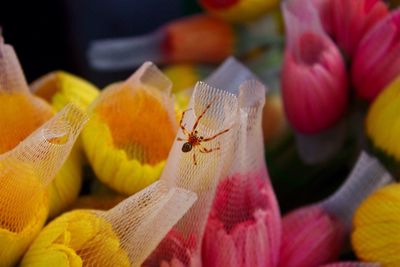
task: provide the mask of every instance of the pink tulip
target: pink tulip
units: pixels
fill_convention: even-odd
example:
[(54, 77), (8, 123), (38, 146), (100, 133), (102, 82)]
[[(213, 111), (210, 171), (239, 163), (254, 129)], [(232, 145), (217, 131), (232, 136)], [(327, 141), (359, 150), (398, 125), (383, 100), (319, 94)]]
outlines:
[(246, 177), (239, 175), (223, 180), (218, 186), (216, 198), (207, 225), (203, 242), (202, 258), (204, 266), (213, 267), (221, 266), (254, 267), (268, 267), (277, 266), (279, 247), (280, 219), (274, 194), (267, 178), (266, 180), (264, 171), (262, 175), (256, 173), (250, 174)]
[(330, 215), (319, 205), (313, 205), (292, 212), (285, 216), (282, 221), (283, 227), (283, 235), (279, 266), (284, 267), (307, 267), (318, 266), (318, 264), (335, 260), (338, 257), (344, 241), (344, 228), (340, 221)]
[(382, 20), (369, 30), (361, 41), (355, 53), (352, 68), (352, 81), (359, 97), (371, 101), (396, 77), (400, 74), (400, 9), (396, 9), (388, 16)]
[[(203, 264), (206, 266), (235, 266), (240, 267), (249, 266), (272, 266), (270, 262), (269, 253), (264, 253), (269, 251), (268, 232), (267, 225), (270, 223), (269, 214), (262, 210), (258, 210), (253, 213), (253, 218), (237, 225), (228, 232), (222, 222), (216, 219), (209, 219), (208, 226), (203, 245), (206, 252), (204, 253)], [(224, 249), (223, 253), (221, 253), (221, 249)]]
[(282, 75), (282, 90), (285, 109), (288, 118), (293, 127), (300, 132), (308, 134), (316, 133), (329, 128), (336, 124), (343, 115), (347, 106), (347, 80), (344, 62), (342, 57), (337, 47), (324, 32), (316, 9), (309, 0), (288, 0), (282, 4), (286, 27), (287, 45), (285, 51)]
[(338, 257), (351, 229), (353, 213), (364, 199), (378, 188), (393, 181), (393, 179), (376, 158), (374, 158), (363, 152), (360, 156), (356, 164), (345, 183), (332, 195), (326, 199), (318, 203), (295, 210), (284, 216), (282, 221), (283, 229), (282, 243), (281, 247), (279, 265), (281, 267), (313, 267), (335, 261)]
[(340, 48), (346, 52), (348, 56), (352, 56), (362, 38), (369, 29), (388, 14), (388, 9), (386, 5), (383, 1), (379, 0), (314, 0), (319, 10), (321, 19), (325, 29), (333, 38)]
[(355, 262), (336, 262), (338, 263), (333, 263), (325, 265), (319, 266), (322, 267), (379, 267), (382, 265), (374, 263)]

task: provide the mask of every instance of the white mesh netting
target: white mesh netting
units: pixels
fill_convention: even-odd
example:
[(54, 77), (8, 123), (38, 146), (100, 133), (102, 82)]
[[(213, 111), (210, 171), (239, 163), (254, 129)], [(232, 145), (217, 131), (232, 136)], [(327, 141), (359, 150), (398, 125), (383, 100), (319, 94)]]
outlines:
[(269, 179), (264, 157), (264, 149), (261, 124), (262, 120), (262, 113), (265, 97), (265, 87), (254, 79), (241, 84), (239, 94), (239, 104), (240, 110), (238, 115), (239, 127), (235, 146), (233, 151), (234, 157), (229, 173), (219, 183), (205, 233), (203, 248), (203, 266), (277, 266), (280, 243), (280, 214), (278, 204)]
[(13, 149), (0, 156), (0, 229), (0, 242), (7, 245), (0, 250), (1, 265), (13, 265), (23, 253), (30, 242), (35, 236), (43, 225), (47, 217), (49, 207), (47, 191), (47, 187), (63, 164), (71, 149), (87, 118), (83, 112), (73, 105), (69, 105), (29, 136)]
[(196, 199), (196, 194), (186, 190), (170, 186), (164, 182), (159, 181), (125, 200), (109, 211), (83, 210), (75, 210), (58, 217), (42, 230), (25, 255), (22, 262), (22, 266), (133, 266), (139, 266), (171, 228), (193, 204)]
[(143, 266), (201, 266), (201, 245), (205, 225), (212, 202), (217, 184), (220, 178), (226, 171), (226, 167), (231, 164), (232, 151), (237, 124), (238, 101), (235, 95), (211, 87), (199, 81), (195, 87), (188, 109), (184, 114), (181, 124), (183, 129), (178, 132), (178, 138), (174, 143), (167, 162), (160, 180), (197, 193), (199, 199), (188, 212), (167, 235), (148, 259), (144, 262)]

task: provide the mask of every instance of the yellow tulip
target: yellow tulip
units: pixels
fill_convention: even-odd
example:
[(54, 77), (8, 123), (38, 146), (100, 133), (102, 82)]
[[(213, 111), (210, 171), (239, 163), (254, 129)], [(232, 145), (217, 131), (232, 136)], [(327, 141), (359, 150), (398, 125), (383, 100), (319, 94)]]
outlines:
[(102, 182), (118, 192), (129, 195), (144, 188), (159, 178), (177, 131), (177, 124), (175, 116), (173, 99), (170, 95), (171, 82), (161, 72), (156, 66), (149, 62), (145, 64), (124, 82), (113, 84), (103, 90), (91, 107), (91, 118), (82, 134), (82, 140), (87, 157), (97, 176)]
[(364, 201), (358, 209), (353, 220), (354, 227), (352, 235), (352, 245), (358, 257), (363, 260), (373, 262), (379, 262), (382, 267), (395, 267), (400, 266), (399, 239), (400, 239), (400, 184), (393, 184), (381, 188)]
[(81, 210), (76, 210), (65, 214), (57, 218), (43, 229), (26, 254), (21, 265), (24, 266), (69, 266), (73, 267), (86, 265), (91, 266), (131, 266), (126, 252), (122, 248), (119, 239), (113, 230), (111, 224), (91, 211)]
[(186, 89), (193, 88), (197, 81), (202, 80), (211, 73), (212, 69), (210, 66), (203, 65), (189, 64), (173, 64), (169, 65), (163, 69), (163, 73), (170, 79), (173, 85), (172, 88), (172, 93), (176, 94)]
[(83, 210), (75, 210), (64, 214), (54, 220), (43, 229), (32, 244), (22, 260), (21, 266), (100, 266), (104, 267), (109, 266), (139, 266), (157, 245), (163, 237), (191, 206), (196, 198), (195, 194), (182, 189), (172, 188), (161, 182), (156, 183), (125, 200), (109, 211)]
[[(30, 87), (34, 94), (48, 102), (57, 112), (69, 103), (74, 103), (85, 111), (89, 105), (99, 95), (99, 90), (92, 84), (72, 74), (62, 71), (54, 71), (43, 76), (33, 82)], [(83, 160), (82, 156), (80, 140), (77, 143), (73, 148), (70, 155), (49, 188), (50, 210), (49, 217), (54, 217), (70, 205), (76, 200), (81, 188), (82, 178), (82, 164)]]
[(52, 180), (65, 160), (75, 141), (86, 119), (82, 111), (74, 106), (68, 106), (11, 150), (0, 155), (0, 260), (0, 266), (8, 266), (13, 265), (17, 262), (44, 224), (47, 218), (49, 207), (47, 186)]
[[(5, 45), (1, 39), (0, 44), (1, 53), (4, 55), (0, 60), (0, 67), (2, 71), (1, 75), (2, 81), (0, 85), (0, 105), (2, 109), (0, 116), (0, 153), (3, 153), (13, 148), (20, 142), (54, 115), (54, 111), (52, 107), (42, 99), (31, 94), (28, 87), (17, 57), (13, 49), (10, 45)], [(78, 148), (72, 150), (71, 154), (49, 188), (49, 195), (50, 211), (49, 216), (53, 217), (74, 201), (79, 193), (81, 185), (81, 154)], [(74, 92), (79, 90), (74, 87), (79, 86), (82, 89), (88, 87), (84, 81), (79, 81), (65, 73), (60, 73), (60, 75), (49, 75), (41, 79), (35, 83), (34, 89), (49, 96), (53, 92), (57, 111), (61, 109), (73, 96), (80, 101), (72, 101), (82, 107), (83, 100), (89, 97), (75, 97), (81, 93)], [(67, 99), (63, 96), (69, 87), (73, 87), (72, 96)], [(89, 91), (93, 93), (93, 88), (81, 91)], [(58, 99), (65, 100), (60, 102)], [(57, 91), (61, 93), (54, 93)]]
[(398, 139), (400, 135), (400, 77), (395, 80), (379, 94), (370, 107), (366, 119), (366, 131), (368, 136), (376, 147), (384, 151), (389, 155), (395, 157), (399, 162), (400, 158), (400, 146), (398, 142)]

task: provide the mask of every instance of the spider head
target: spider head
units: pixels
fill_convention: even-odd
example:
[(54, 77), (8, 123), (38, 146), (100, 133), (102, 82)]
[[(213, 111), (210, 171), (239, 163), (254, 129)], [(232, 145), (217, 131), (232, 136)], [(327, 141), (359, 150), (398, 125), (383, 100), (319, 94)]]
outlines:
[(187, 142), (185, 143), (184, 143), (181, 150), (185, 153), (191, 151), (193, 146), (192, 145), (191, 143)]

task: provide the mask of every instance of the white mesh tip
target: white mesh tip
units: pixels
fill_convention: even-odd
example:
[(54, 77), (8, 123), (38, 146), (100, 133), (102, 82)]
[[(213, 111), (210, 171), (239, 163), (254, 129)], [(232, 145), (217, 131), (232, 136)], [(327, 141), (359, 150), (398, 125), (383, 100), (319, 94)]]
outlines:
[(314, 5), (313, 1), (305, 0), (286, 0), (281, 2), (281, 8), (283, 15), (286, 29), (287, 43), (290, 46), (295, 46), (295, 39), (301, 34), (305, 32), (312, 32), (326, 36), (323, 29), (316, 7)]
[(29, 90), (24, 74), (16, 53), (14, 49), (11, 45), (4, 43), (4, 40), (1, 36), (0, 43), (0, 91), (4, 91), (8, 92), (17, 91), (28, 92)]
[(224, 61), (204, 82), (214, 87), (223, 89), (227, 91), (236, 95), (238, 94), (239, 88), (242, 83), (247, 80), (259, 80), (257, 76), (254, 74), (246, 67), (242, 64), (234, 57), (230, 57)]
[(265, 102), (265, 97), (267, 89), (266, 88), (262, 83), (256, 80), (246, 80), (240, 85), (239, 98), (239, 107), (242, 108), (249, 108), (259, 106), (263, 106)]
[(355, 210), (365, 198), (379, 188), (394, 181), (393, 177), (390, 174), (380, 163), (376, 158), (369, 155), (365, 152), (362, 152), (359, 157), (353, 169), (345, 182), (333, 195), (323, 202), (323, 206), (332, 214), (339, 218), (343, 223), (348, 231), (351, 229), (351, 222)]
[(149, 61), (147, 61), (141, 65), (139, 69), (127, 79), (126, 83), (134, 85), (140, 83), (151, 86), (151, 87), (159, 90), (169, 95), (171, 93), (172, 83), (171, 81), (156, 65)]

